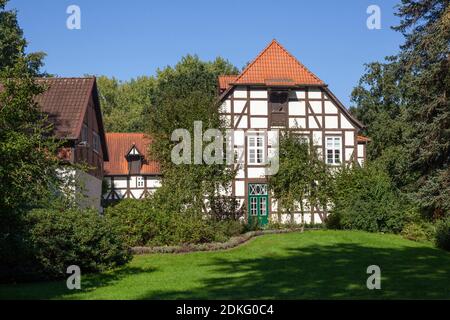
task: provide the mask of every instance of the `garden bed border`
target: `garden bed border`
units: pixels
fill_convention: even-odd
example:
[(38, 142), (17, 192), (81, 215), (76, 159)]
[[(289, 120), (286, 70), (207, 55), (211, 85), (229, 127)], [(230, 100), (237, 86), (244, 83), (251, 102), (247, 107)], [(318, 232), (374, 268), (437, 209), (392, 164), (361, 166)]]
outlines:
[(141, 246), (132, 247), (131, 250), (133, 254), (137, 255), (159, 253), (183, 253), (203, 251), (213, 251), (230, 249), (245, 243), (255, 237), (268, 234), (278, 234), (296, 232), (302, 232), (305, 230), (315, 230), (316, 228), (295, 228), (291, 229), (281, 229), (265, 230), (251, 231), (237, 236), (231, 237), (227, 242), (218, 242), (198, 244), (189, 244), (173, 246), (157, 246), (153, 247)]

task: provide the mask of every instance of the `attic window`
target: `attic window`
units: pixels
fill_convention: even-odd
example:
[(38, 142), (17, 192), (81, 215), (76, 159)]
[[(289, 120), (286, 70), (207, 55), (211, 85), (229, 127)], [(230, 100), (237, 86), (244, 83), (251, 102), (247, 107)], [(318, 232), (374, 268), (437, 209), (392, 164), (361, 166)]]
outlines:
[(289, 91), (273, 91), (270, 93), (270, 97), (269, 101), (271, 110), (271, 126), (286, 126), (287, 116)]
[(132, 147), (126, 156), (128, 163), (129, 174), (131, 175), (140, 174), (140, 171), (142, 164), (143, 157), (135, 146), (133, 145)]

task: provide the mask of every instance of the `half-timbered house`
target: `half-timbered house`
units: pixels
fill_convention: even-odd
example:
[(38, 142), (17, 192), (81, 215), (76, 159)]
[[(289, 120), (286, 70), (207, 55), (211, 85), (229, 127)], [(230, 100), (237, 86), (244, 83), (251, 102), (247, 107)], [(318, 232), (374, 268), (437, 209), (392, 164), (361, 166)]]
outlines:
[[(277, 203), (269, 195), (265, 171), (266, 161), (273, 152), (273, 128), (288, 128), (295, 130), (317, 148), (319, 154), (328, 165), (335, 166), (345, 164), (358, 163), (362, 164), (365, 158), (365, 147), (368, 140), (358, 134), (363, 126), (348, 111), (331, 91), (326, 84), (302, 64), (274, 39), (239, 75), (219, 76), (220, 112), (230, 129), (234, 129), (234, 150), (241, 163), (237, 165), (237, 175), (232, 185), (231, 192), (242, 204), (247, 206), (249, 217), (256, 216), (265, 224), (270, 218), (270, 214), (277, 211)], [(324, 216), (319, 208), (310, 208), (305, 217), (306, 223), (320, 223)], [(299, 223), (301, 216), (298, 212), (294, 217)], [(283, 222), (291, 218), (287, 215), (282, 215)]]
[(143, 133), (107, 133), (106, 137), (110, 152), (110, 158), (108, 162), (105, 162), (104, 172), (107, 185), (107, 190), (104, 194), (104, 200), (106, 204), (110, 204), (119, 200), (128, 198), (135, 199), (142, 199), (153, 193), (156, 188), (160, 186), (160, 171), (158, 163), (148, 158), (148, 148), (152, 140)]
[(76, 193), (82, 193), (84, 196), (80, 203), (81, 207), (93, 207), (101, 210), (101, 193), (104, 161), (108, 161), (108, 153), (95, 76), (84, 78), (40, 78), (36, 81), (45, 88), (44, 92), (36, 97), (36, 101), (43, 112), (47, 115), (49, 122), (53, 124), (53, 134), (64, 142), (63, 147), (59, 149), (58, 157), (64, 162), (86, 166), (77, 170), (72, 166), (64, 166), (61, 170), (61, 174), (67, 177), (72, 191)]

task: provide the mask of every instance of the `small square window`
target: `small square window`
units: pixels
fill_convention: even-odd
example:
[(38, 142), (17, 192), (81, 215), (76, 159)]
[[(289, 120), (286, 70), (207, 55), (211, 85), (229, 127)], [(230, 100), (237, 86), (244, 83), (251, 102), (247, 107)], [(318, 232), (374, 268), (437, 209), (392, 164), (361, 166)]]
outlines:
[(136, 187), (140, 188), (144, 187), (144, 177), (140, 176), (138, 176), (136, 180)]

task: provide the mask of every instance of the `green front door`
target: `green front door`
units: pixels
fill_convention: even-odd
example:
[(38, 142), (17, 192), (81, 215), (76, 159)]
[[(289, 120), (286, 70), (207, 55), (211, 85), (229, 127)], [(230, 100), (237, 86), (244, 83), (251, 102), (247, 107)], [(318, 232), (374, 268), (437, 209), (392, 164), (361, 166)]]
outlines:
[(268, 210), (269, 204), (268, 199), (267, 184), (248, 184), (248, 211), (249, 215), (248, 220), (250, 224), (254, 222), (256, 218), (260, 225), (266, 225), (268, 222)]

